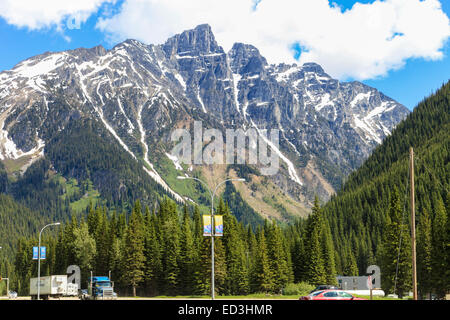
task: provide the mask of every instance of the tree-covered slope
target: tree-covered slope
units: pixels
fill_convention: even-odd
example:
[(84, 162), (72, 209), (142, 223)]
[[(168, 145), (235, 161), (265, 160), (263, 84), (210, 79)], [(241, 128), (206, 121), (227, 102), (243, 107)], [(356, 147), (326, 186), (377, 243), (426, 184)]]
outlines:
[(151, 179), (140, 164), (114, 142), (114, 137), (95, 121), (81, 118), (71, 122), (63, 129), (56, 133), (46, 146), (44, 156), (31, 164), (23, 175), (9, 177), (2, 162), (0, 162), (0, 244), (4, 249), (2, 253), (4, 257), (11, 257), (15, 251), (18, 237), (35, 235), (46, 224), (56, 221), (64, 222), (71, 219), (71, 215), (79, 215), (92, 203), (99, 203), (120, 211), (129, 209), (136, 199), (140, 199), (144, 204), (153, 205), (166, 193), (161, 186)]
[(56, 170), (64, 176), (76, 178), (78, 181), (91, 180), (102, 196), (109, 204), (114, 205), (118, 203), (127, 202), (133, 203), (137, 198), (146, 203), (153, 202), (161, 195), (165, 194), (163, 188), (150, 178), (141, 165), (118, 145), (107, 131), (95, 121), (88, 119), (81, 119), (77, 121), (73, 121), (49, 142), (45, 150), (45, 157), (49, 159)]
[[(358, 170), (351, 174), (342, 189), (324, 206), (324, 214), (330, 224), (339, 261), (338, 265), (344, 266), (349, 262), (346, 253), (350, 249), (356, 259), (360, 274), (364, 274), (368, 265), (373, 263), (381, 264), (380, 250), (388, 218), (390, 200), (394, 189), (398, 189), (402, 210), (402, 220), (407, 225), (409, 220), (409, 188), (409, 148), (413, 146), (415, 157), (415, 192), (417, 233), (425, 232), (425, 216), (430, 215), (432, 229), (428, 231), (428, 237), (418, 237), (418, 265), (425, 263), (420, 258), (428, 244), (420, 241), (429, 241), (430, 247), (435, 247), (430, 254), (432, 259), (437, 272), (444, 278), (441, 270), (449, 270), (448, 222), (450, 171), (449, 155), (450, 143), (450, 81), (434, 94), (422, 101), (406, 119), (384, 141)], [(439, 241), (444, 241), (444, 259), (438, 251)], [(436, 240), (443, 229), (447, 231), (444, 239)], [(419, 272), (419, 285), (422, 279), (424, 275)], [(343, 272), (344, 267), (337, 271)]]

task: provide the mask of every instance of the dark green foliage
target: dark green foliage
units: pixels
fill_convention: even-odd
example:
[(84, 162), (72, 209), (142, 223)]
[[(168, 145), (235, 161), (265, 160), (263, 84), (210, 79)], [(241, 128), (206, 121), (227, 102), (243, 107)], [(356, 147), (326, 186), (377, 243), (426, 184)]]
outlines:
[[(382, 266), (383, 289), (402, 294), (410, 288), (409, 192), (408, 157), (409, 146), (413, 146), (415, 154), (415, 184), (419, 286), (422, 294), (433, 292), (441, 297), (449, 290), (450, 266), (449, 228), (450, 140), (450, 82), (434, 95), (423, 101), (405, 121), (401, 123), (358, 170), (350, 175), (342, 189), (322, 208), (316, 200), (311, 217), (293, 222), (282, 229), (277, 224), (265, 221), (247, 205), (230, 182), (215, 212), (224, 216), (224, 236), (215, 240), (216, 294), (243, 294), (255, 292), (279, 293), (288, 283), (335, 284), (335, 275), (364, 275), (368, 265), (375, 264)], [(29, 279), (37, 273), (36, 265), (31, 259), (31, 246), (36, 245), (39, 228), (55, 219), (66, 222), (59, 230), (47, 232), (42, 242), (48, 247), (49, 258), (42, 265), (43, 274), (64, 274), (68, 264), (80, 264), (84, 278), (91, 269), (98, 275), (111, 271), (119, 293), (150, 295), (165, 294), (211, 294), (211, 237), (203, 237), (201, 215), (198, 208), (184, 207), (182, 214), (172, 200), (159, 197), (165, 193), (144, 171), (141, 164), (111, 142), (110, 134), (92, 121), (80, 119), (69, 124), (46, 145), (46, 158), (36, 162), (15, 182), (5, 180), (5, 171), (0, 167), (0, 190), (11, 195), (0, 194), (0, 236), (7, 239), (4, 254), (10, 259), (0, 265), (0, 271), (11, 273), (12, 285), (21, 294), (27, 294)], [(71, 215), (67, 201), (61, 201), (64, 189), (52, 176), (53, 167), (66, 178), (75, 177), (84, 192), (83, 181), (92, 181), (106, 201), (91, 207), (79, 216)], [(234, 168), (241, 177), (254, 173), (250, 167)], [(73, 196), (77, 200), (81, 193)]]
[(424, 209), (417, 227), (417, 266), (418, 288), (418, 292), (421, 297), (425, 297), (432, 292), (432, 228), (430, 215), (426, 209)]
[(400, 298), (411, 289), (412, 273), (411, 268), (411, 241), (407, 224), (404, 217), (400, 197), (397, 188), (394, 188), (391, 197), (386, 226), (380, 251), (380, 266), (383, 271), (382, 284), (382, 288), (388, 292), (395, 292)]
[[(392, 134), (379, 146), (361, 167), (350, 175), (341, 190), (323, 207), (324, 217), (329, 223), (335, 248), (337, 252), (336, 266), (338, 274), (350, 274), (357, 265), (357, 273), (364, 274), (368, 265), (373, 264), (381, 265), (386, 252), (381, 250), (383, 242), (385, 248), (390, 241), (392, 248), (399, 245), (399, 235), (393, 234), (400, 230), (400, 222), (392, 218), (393, 210), (389, 199), (396, 198), (395, 215), (405, 215), (403, 235), (409, 236), (410, 195), (409, 172), (409, 148), (414, 147), (415, 163), (415, 192), (417, 236), (419, 289), (425, 294), (430, 290), (441, 296), (449, 287), (449, 277), (442, 275), (449, 269), (448, 210), (444, 204), (448, 199), (450, 183), (450, 81), (434, 94), (419, 104), (410, 115), (393, 130)], [(395, 276), (395, 269), (382, 270), (382, 279), (392, 282)], [(408, 238), (403, 240), (404, 249), (410, 245)], [(430, 268), (434, 278), (430, 280)], [(389, 284), (385, 290), (394, 288)], [(405, 273), (403, 279), (409, 278)]]
[(46, 145), (45, 154), (58, 172), (67, 177), (73, 177), (80, 181), (90, 179), (101, 194), (103, 198), (114, 204), (128, 201), (132, 203), (139, 198), (146, 203), (157, 201), (158, 195), (165, 194), (163, 189), (145, 173), (141, 164), (124, 151), (114, 140), (115, 138), (94, 121), (87, 119), (82, 119), (71, 122)]
[(121, 274), (123, 282), (131, 284), (133, 291), (133, 296), (136, 296), (136, 287), (144, 280), (145, 268), (145, 257), (144, 253), (145, 245), (145, 229), (144, 220), (142, 214), (140, 202), (137, 201), (132, 211), (127, 227), (124, 241), (125, 245), (125, 249), (123, 253), (123, 271)]
[(231, 211), (232, 211), (235, 217), (245, 225), (249, 224), (253, 226), (260, 225), (264, 222), (263, 218), (250, 207), (244, 200), (240, 194), (235, 188), (233, 184), (227, 181), (225, 191), (223, 197), (224, 201), (228, 203)]
[(20, 237), (27, 236), (31, 234), (35, 234), (39, 232), (39, 227), (43, 227), (49, 221), (46, 217), (35, 211), (30, 210), (25, 206), (20, 204), (8, 195), (0, 194), (0, 236), (2, 248), (0, 252), (3, 261), (4, 259), (14, 257), (18, 243), (17, 242)]
[[(60, 226), (58, 232), (46, 233), (42, 244), (48, 246), (48, 259), (43, 262), (42, 275), (57, 274), (65, 274), (68, 265), (75, 264), (81, 267), (82, 287), (85, 288), (90, 271), (97, 275), (108, 275), (110, 270), (117, 291), (121, 294), (138, 295), (211, 295), (211, 237), (203, 237), (201, 216), (198, 207), (191, 208), (185, 205), (179, 213), (176, 203), (168, 198), (163, 198), (152, 213), (147, 207), (143, 210), (139, 201), (136, 201), (128, 220), (125, 213), (117, 214), (100, 205), (90, 207), (80, 221), (73, 217)], [(215, 213), (224, 217), (224, 237), (215, 237), (215, 288), (218, 295), (241, 295), (255, 292), (280, 293), (286, 285), (294, 281), (291, 241), (277, 223), (267, 221), (255, 234), (250, 226), (246, 227), (233, 216), (228, 206), (221, 199)], [(27, 294), (29, 279), (36, 276), (36, 263), (31, 260), (31, 248), (37, 241), (35, 236), (19, 238), (14, 264), (15, 269), (12, 287), (18, 289), (21, 294)]]

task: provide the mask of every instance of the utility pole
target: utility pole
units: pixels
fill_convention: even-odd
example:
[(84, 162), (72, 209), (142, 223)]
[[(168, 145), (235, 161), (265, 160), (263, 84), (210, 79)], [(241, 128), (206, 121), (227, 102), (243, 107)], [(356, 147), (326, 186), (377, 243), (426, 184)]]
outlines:
[(410, 177), (411, 181), (410, 182), (411, 190), (410, 195), (411, 193), (411, 238), (412, 260), (412, 276), (413, 296), (413, 300), (417, 300), (417, 283), (416, 260), (416, 246), (415, 223), (415, 210), (414, 187), (414, 154), (413, 149), (414, 148), (410, 147)]

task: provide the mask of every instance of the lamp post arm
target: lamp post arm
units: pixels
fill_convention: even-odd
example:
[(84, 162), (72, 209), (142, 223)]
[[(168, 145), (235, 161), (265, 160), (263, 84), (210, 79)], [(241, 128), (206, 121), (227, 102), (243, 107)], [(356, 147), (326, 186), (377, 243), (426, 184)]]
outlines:
[(38, 253), (38, 272), (37, 291), (37, 300), (41, 299), (40, 298), (40, 269), (41, 251), (41, 236), (44, 229), (50, 226), (56, 225), (60, 225), (59, 221), (58, 223), (54, 223), (48, 224), (42, 228), (39, 234), (39, 238)]
[(213, 199), (214, 197), (216, 192), (221, 185), (229, 181), (245, 181), (245, 179), (239, 178), (230, 178), (232, 179), (227, 179), (223, 181), (216, 185), (216, 186), (213, 193)]
[(213, 194), (208, 184), (202, 180), (194, 177), (185, 177), (185, 179), (190, 179), (195, 180), (203, 184), (207, 189), (211, 197), (212, 198), (213, 198)]

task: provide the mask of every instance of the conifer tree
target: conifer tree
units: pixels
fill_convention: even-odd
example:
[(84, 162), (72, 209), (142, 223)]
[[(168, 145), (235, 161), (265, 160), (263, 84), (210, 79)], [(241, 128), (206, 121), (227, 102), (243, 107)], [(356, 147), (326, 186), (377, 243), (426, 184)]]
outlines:
[(181, 294), (191, 294), (194, 283), (194, 279), (193, 277), (195, 270), (196, 257), (197, 253), (195, 246), (194, 238), (191, 225), (191, 221), (187, 206), (185, 203), (183, 210), (183, 222), (181, 227), (180, 252), (180, 290)]
[(381, 270), (383, 270), (382, 285), (383, 289), (388, 292), (394, 292), (401, 297), (411, 288), (412, 275), (411, 270), (411, 248), (410, 237), (408, 227), (403, 220), (403, 207), (402, 209), (399, 193), (397, 187), (394, 187), (391, 197), (387, 220), (387, 224), (382, 245), (381, 254)]
[(273, 277), (273, 289), (275, 293), (280, 293), (285, 286), (288, 282), (289, 278), (289, 270), (287, 258), (283, 243), (281, 231), (274, 221), (272, 224), (268, 226), (267, 234), (266, 238), (267, 240), (268, 256)]
[(346, 245), (344, 249), (345, 250), (344, 252), (345, 256), (344, 257), (343, 274), (347, 276), (358, 276), (358, 269), (356, 259), (352, 251), (351, 245), (347, 242)]
[(298, 235), (295, 240), (294, 244), (292, 248), (292, 257), (294, 277), (294, 281), (297, 283), (301, 282), (306, 281), (305, 270), (305, 252), (303, 242), (303, 237), (302, 237)]
[(445, 278), (448, 258), (446, 255), (448, 252), (447, 246), (449, 245), (448, 239), (449, 235), (446, 231), (447, 225), (447, 214), (441, 196), (435, 196), (435, 201), (434, 217), (432, 227), (432, 270), (434, 290), (439, 297), (444, 297), (450, 280)]
[(161, 241), (162, 257), (163, 287), (165, 291), (172, 295), (176, 294), (178, 290), (180, 266), (179, 267), (180, 257), (180, 227), (175, 203), (167, 197), (160, 205), (160, 213), (159, 220), (161, 224)]
[(199, 253), (197, 257), (196, 266), (194, 273), (194, 293), (201, 295), (211, 295), (211, 237), (202, 236), (199, 240)]
[(430, 217), (427, 209), (424, 207), (417, 227), (417, 270), (418, 290), (419, 296), (422, 296), (430, 294), (432, 290), (432, 226)]
[(225, 254), (225, 250), (222, 239), (221, 237), (215, 237), (214, 242), (214, 278), (215, 294), (225, 294), (225, 283), (227, 276), (227, 270)]
[(257, 250), (255, 260), (255, 264), (253, 268), (252, 275), (252, 286), (254, 292), (263, 292), (267, 293), (272, 291), (274, 287), (274, 281), (267, 250), (267, 246), (266, 239), (264, 234), (264, 230), (259, 229), (257, 233)]
[(219, 210), (220, 214), (224, 214), (224, 234), (223, 238), (226, 255), (226, 262), (227, 272), (226, 283), (225, 285), (227, 294), (244, 294), (248, 292), (248, 267), (246, 259), (247, 250), (241, 232), (238, 227), (238, 223), (235, 217), (231, 215), (231, 214), (227, 205), (223, 211)]
[(334, 246), (332, 240), (330, 228), (325, 221), (323, 224), (322, 246), (323, 254), (324, 266), (326, 277), (326, 283), (332, 285), (337, 285), (336, 275), (335, 254)]
[(161, 260), (161, 250), (159, 241), (156, 233), (156, 229), (155, 225), (157, 221), (155, 215), (151, 213), (148, 207), (146, 207), (145, 222), (145, 238), (144, 242), (145, 268), (145, 274), (144, 278), (146, 286), (146, 291), (153, 294), (157, 293), (158, 287), (158, 282), (157, 280), (160, 276), (162, 271)]
[(94, 265), (94, 260), (96, 253), (96, 246), (95, 239), (90, 235), (87, 223), (82, 220), (79, 226), (74, 229), (74, 241), (73, 245), (76, 263), (80, 268), (81, 272), (81, 279), (88, 279), (90, 271), (91, 271)]
[(316, 195), (311, 215), (308, 218), (304, 240), (305, 248), (305, 260), (306, 264), (305, 277), (307, 281), (311, 284), (317, 285), (326, 283), (326, 276), (324, 266), (322, 247), (321, 243), (323, 227), (318, 197)]
[(125, 235), (125, 249), (123, 256), (123, 279), (132, 286), (132, 295), (136, 297), (136, 288), (144, 279), (145, 258), (144, 253), (145, 246), (144, 241), (144, 224), (140, 202), (137, 200), (132, 211)]
[(102, 209), (104, 210), (100, 210), (98, 217), (97, 226), (95, 231), (94, 236), (96, 243), (97, 252), (95, 260), (95, 272), (98, 274), (107, 274), (109, 270), (108, 268), (109, 256), (111, 248), (110, 238), (109, 231), (109, 226), (107, 216), (106, 208)]

